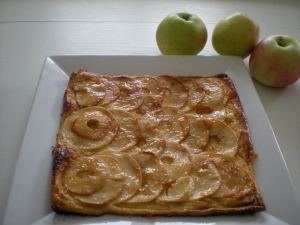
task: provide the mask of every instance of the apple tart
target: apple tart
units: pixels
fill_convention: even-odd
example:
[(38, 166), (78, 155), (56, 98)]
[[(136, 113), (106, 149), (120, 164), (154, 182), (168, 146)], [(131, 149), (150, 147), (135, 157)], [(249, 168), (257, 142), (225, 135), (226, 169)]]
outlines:
[(65, 92), (61, 119), (56, 142), (52, 152), (54, 157), (53, 163), (51, 197), (52, 208), (55, 212), (97, 216), (109, 213), (127, 215), (162, 215), (166, 216), (187, 215), (202, 215), (259, 212), (266, 209), (255, 178), (252, 166), (257, 155), (252, 146), (246, 118), (239, 97), (231, 79), (225, 73), (212, 76), (176, 76), (168, 75), (146, 76), (119, 76), (95, 74), (84, 70), (78, 70), (72, 74)]

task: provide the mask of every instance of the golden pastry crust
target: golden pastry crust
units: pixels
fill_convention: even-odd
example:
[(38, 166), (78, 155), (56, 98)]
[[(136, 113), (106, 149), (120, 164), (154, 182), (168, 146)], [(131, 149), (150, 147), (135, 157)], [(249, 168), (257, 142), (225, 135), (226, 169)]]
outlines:
[(83, 70), (78, 70), (72, 74), (64, 96), (64, 104), (56, 143), (53, 149), (53, 161), (51, 195), (52, 209), (56, 212), (98, 216), (108, 213), (124, 215), (161, 215), (165, 216), (192, 215), (202, 216), (206, 215), (259, 212), (266, 209), (254, 175), (252, 162), (256, 155), (252, 146), (246, 117), (238, 95), (231, 79), (225, 74), (218, 74), (214, 76), (173, 76), (169, 75), (149, 76), (112, 76), (96, 74)]

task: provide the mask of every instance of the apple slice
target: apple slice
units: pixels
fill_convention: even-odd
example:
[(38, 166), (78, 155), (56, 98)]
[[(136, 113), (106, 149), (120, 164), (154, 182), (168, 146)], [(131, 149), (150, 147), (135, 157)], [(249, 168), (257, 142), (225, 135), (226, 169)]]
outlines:
[(239, 120), (235, 115), (234, 111), (228, 108), (226, 108), (226, 118), (224, 122), (235, 132), (237, 139), (239, 139), (240, 134), (240, 130), (242, 126), (241, 125)]
[(248, 165), (238, 156), (233, 157), (228, 155), (218, 155), (210, 154), (210, 157), (220, 173), (221, 179), (221, 184), (219, 189), (212, 196), (217, 198), (236, 197), (241, 198), (253, 190), (254, 190), (253, 177), (249, 175)]
[[(225, 107), (226, 105), (230, 100), (230, 97), (231, 99), (234, 95), (235, 97), (235, 92), (232, 91), (230, 86), (228, 84), (224, 84), (223, 87), (223, 92), (224, 94), (222, 99), (221, 102)], [(218, 82), (223, 82), (223, 81), (219, 79)]]
[(166, 142), (166, 147), (164, 151), (160, 157), (160, 159), (164, 165), (168, 173), (169, 179), (169, 183), (176, 181), (179, 178), (188, 175), (191, 170), (192, 165), (189, 152), (182, 145), (178, 143), (172, 142)]
[(103, 106), (110, 103), (115, 101), (120, 95), (120, 91), (119, 89), (114, 83), (103, 77), (100, 77), (99, 79), (101, 83), (105, 86), (105, 95), (101, 103), (102, 107)]
[(121, 165), (117, 160), (112, 157), (105, 155), (101, 155), (97, 156), (93, 156), (103, 161), (105, 165), (106, 169), (106, 178), (103, 187), (98, 191), (97, 191), (92, 194), (88, 195), (74, 195), (74, 198), (78, 200), (83, 203), (88, 204), (99, 205), (107, 203), (116, 199), (121, 192), (123, 188), (124, 184), (125, 176), (123, 169)]
[(187, 92), (183, 84), (173, 77), (168, 75), (159, 75), (158, 77), (157, 75), (157, 80), (164, 86), (165, 90), (165, 94), (162, 103), (163, 106), (171, 106), (177, 108), (181, 108), (186, 104), (188, 96)]
[(74, 83), (73, 82), (73, 87), (72, 87), (75, 92), (75, 98), (78, 105), (82, 107), (93, 106), (95, 106), (99, 104), (104, 98), (106, 93), (106, 89), (104, 84), (94, 79), (87, 77)]
[(138, 163), (141, 167), (142, 171), (142, 183), (136, 195), (127, 201), (129, 203), (136, 203), (147, 202), (151, 201), (160, 195), (164, 189), (166, 185), (168, 179), (168, 175), (166, 170), (163, 164), (158, 157), (151, 153), (143, 152), (139, 152), (131, 155)]
[(190, 200), (198, 200), (209, 196), (213, 194), (219, 189), (221, 182), (221, 178), (218, 170), (214, 164), (210, 162), (207, 158), (202, 156), (203, 155), (194, 155), (192, 169), (189, 175), (190, 175), (193, 181), (194, 185), (194, 192), (192, 196), (191, 195)]
[(136, 115), (139, 120), (139, 121), (148, 123), (154, 127), (155, 127), (159, 124), (163, 117), (164, 113), (163, 109), (161, 108), (161, 104), (152, 97), (150, 96), (145, 96), (144, 99), (143, 103), (140, 107), (133, 111), (131, 112), (134, 113)]
[(88, 111), (90, 112), (84, 112), (77, 117), (74, 121), (72, 127), (73, 131), (79, 135), (87, 138), (95, 140), (99, 140), (103, 138), (108, 132), (110, 124), (110, 118), (106, 116), (106, 115), (99, 111), (93, 111), (95, 112)]
[(104, 75), (101, 75), (88, 72), (84, 70), (79, 70), (74, 73), (74, 77), (71, 87), (74, 91), (75, 98), (78, 105), (82, 107), (93, 106), (99, 106), (107, 104), (113, 101), (120, 96), (120, 92), (118, 87), (111, 82), (106, 79)]
[(110, 76), (112, 77), (106, 76), (105, 78), (109, 79), (109, 81), (113, 82), (118, 88), (120, 92), (120, 96), (114, 101), (104, 106), (109, 109), (119, 109), (128, 111), (133, 110), (137, 108), (142, 105), (143, 101), (143, 95), (140, 89), (136, 84), (133, 78), (132, 78), (125, 76)]
[(163, 99), (165, 90), (162, 84), (160, 84), (156, 78), (148, 75), (149, 76), (141, 76), (133, 77), (137, 85), (142, 91), (144, 94), (152, 97), (157, 101), (161, 103)]
[(164, 191), (157, 199), (157, 203), (164, 204), (175, 203), (182, 202), (187, 200), (193, 195), (194, 191), (194, 186), (193, 179), (189, 176), (183, 176), (185, 177), (181, 177), (173, 183), (168, 186)]
[(187, 136), (181, 143), (190, 152), (194, 154), (200, 153), (204, 148), (208, 142), (209, 138), (209, 131), (207, 126), (203, 119), (202, 119), (197, 116), (190, 114), (186, 114), (189, 120), (189, 132)]
[(138, 152), (149, 152), (155, 154), (156, 156), (160, 156), (164, 150), (166, 145), (166, 143), (163, 137), (159, 132), (158, 130), (153, 128), (152, 126), (147, 123), (140, 122), (141, 132), (141, 137), (135, 146), (134, 146), (128, 150), (126, 152), (130, 154)]
[(238, 145), (238, 140), (236, 136), (234, 131), (225, 123), (221, 121), (217, 120), (205, 120), (205, 121), (209, 128), (210, 133), (209, 136), (209, 140), (207, 145), (204, 150), (205, 151), (210, 151), (214, 152), (218, 154), (235, 155), (237, 151)]
[(224, 85), (218, 78), (214, 77), (206, 77), (204, 78), (196, 78), (195, 81), (205, 92), (206, 94), (207, 95), (222, 102), (222, 100), (224, 96), (224, 89), (223, 91)]
[(74, 194), (81, 195), (90, 195), (100, 190), (104, 186), (106, 178), (106, 167), (105, 163), (101, 158), (87, 157), (77, 158), (70, 163), (67, 168), (64, 172), (62, 178), (62, 183), (65, 188), (70, 192)]
[(201, 87), (195, 82), (193, 77), (187, 77), (179, 76), (175, 78), (180, 81), (184, 86), (187, 91), (188, 95), (187, 101), (183, 108), (180, 109), (185, 112), (186, 112), (191, 110), (195, 108), (197, 104), (201, 102), (205, 96), (205, 92), (203, 88)]
[(136, 144), (139, 140), (141, 136), (141, 131), (140, 126), (138, 120), (132, 113), (125, 111), (117, 109), (113, 109), (109, 110), (116, 118), (119, 124), (118, 130), (116, 135), (113, 140), (109, 145), (105, 146), (105, 150), (122, 151), (124, 151), (130, 148)]
[(99, 154), (102, 155), (107, 155), (112, 157), (116, 159), (121, 165), (124, 171), (125, 176), (124, 185), (122, 190), (120, 194), (114, 201), (115, 204), (118, 204), (127, 200), (133, 196), (137, 192), (139, 187), (140, 187), (142, 179), (141, 168), (139, 164), (131, 156), (124, 152), (119, 152), (107, 150), (108, 151), (103, 151)]
[(87, 107), (72, 113), (69, 117), (67, 117), (63, 123), (59, 133), (58, 134), (58, 143), (66, 148), (77, 151), (94, 150), (105, 146), (109, 144), (114, 138), (117, 132), (118, 128), (118, 122), (115, 116), (110, 112), (106, 109), (101, 107), (96, 106), (94, 107)]
[(217, 99), (214, 98), (207, 95), (206, 94), (202, 102), (201, 102), (191, 111), (187, 113), (191, 113), (199, 115), (201, 118), (206, 119), (217, 119), (223, 121), (225, 120), (226, 116), (226, 112), (224, 107), (221, 102)]
[(166, 140), (169, 140), (175, 142), (179, 142), (183, 140), (187, 135), (189, 131), (189, 122), (188, 118), (184, 112), (174, 107), (170, 107), (166, 106), (164, 108), (163, 106), (164, 113), (164, 117), (157, 127), (158, 131), (163, 135)]

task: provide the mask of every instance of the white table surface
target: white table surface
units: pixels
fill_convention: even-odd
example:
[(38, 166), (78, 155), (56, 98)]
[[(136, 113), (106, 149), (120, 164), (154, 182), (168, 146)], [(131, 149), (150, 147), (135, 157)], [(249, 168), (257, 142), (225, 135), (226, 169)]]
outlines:
[[(211, 34), (216, 23), (223, 18), (237, 11), (246, 13), (259, 24), (261, 29), (260, 40), (273, 34), (284, 34), (293, 36), (300, 42), (300, 1), (249, 1), (229, 1), (221, 0), (217, 1), (185, 0), (150, 0), (146, 1), (140, 0), (122, 1), (112, 0), (104, 1), (90, 0), (82, 1), (64, 0), (41, 1), (33, 0), (0, 0), (0, 221), (2, 221), (14, 172), (15, 163), (17, 159), (35, 91), (45, 57), (51, 55), (79, 54), (108, 55), (124, 54), (129, 55), (160, 55), (155, 40), (155, 32), (160, 21), (168, 14), (174, 11), (185, 11), (197, 14), (206, 24), (208, 31), (208, 41), (201, 55), (217, 55), (211, 44)], [(270, 122), (298, 194), (300, 196), (300, 79), (295, 83), (285, 88), (270, 88), (253, 81)], [(244, 62), (248, 66), (249, 57)]]

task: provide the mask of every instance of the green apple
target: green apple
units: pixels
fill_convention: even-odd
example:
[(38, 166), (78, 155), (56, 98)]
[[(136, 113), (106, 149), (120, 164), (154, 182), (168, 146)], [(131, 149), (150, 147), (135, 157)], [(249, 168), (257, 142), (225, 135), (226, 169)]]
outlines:
[(207, 30), (205, 25), (201, 19), (196, 15), (191, 13), (183, 12), (175, 12), (170, 14), (161, 21), (157, 29), (156, 34), (156, 41), (159, 49), (163, 55), (196, 55), (201, 52), (205, 45), (207, 40)]
[(291, 84), (295, 82), (299, 79), (300, 75), (300, 46), (297, 40), (293, 37), (286, 35), (275, 35), (267, 38), (259, 42), (253, 51), (250, 57), (249, 64), (249, 69), (252, 75), (256, 80), (265, 85), (275, 87), (283, 87)]
[(242, 13), (237, 12), (223, 19), (217, 23), (213, 31), (212, 38), (212, 44), (216, 52), (222, 55), (228, 55), (241, 56), (243, 59), (250, 55), (252, 51), (256, 45), (259, 39), (260, 31), (259, 25), (251, 19), (246, 15)]

